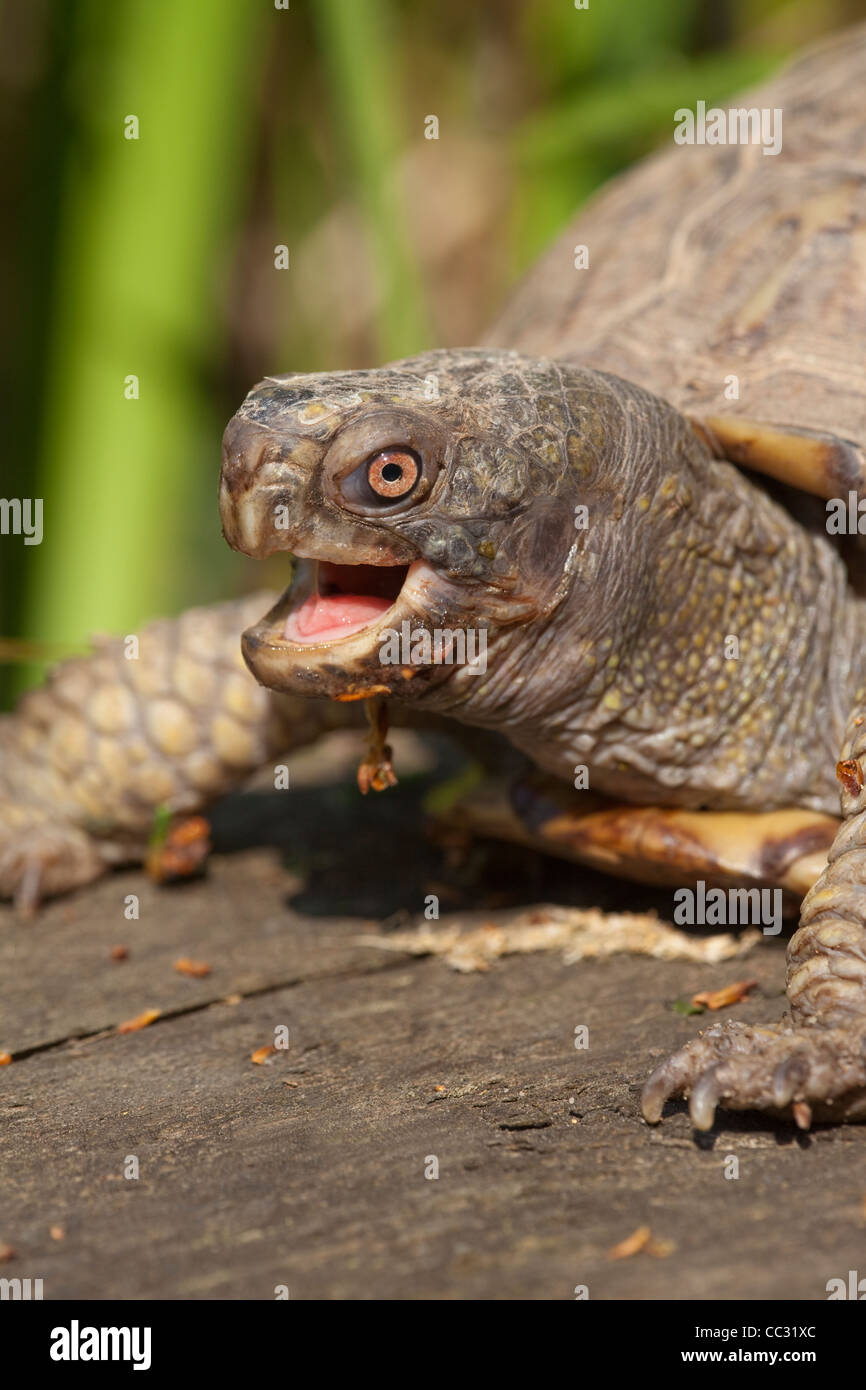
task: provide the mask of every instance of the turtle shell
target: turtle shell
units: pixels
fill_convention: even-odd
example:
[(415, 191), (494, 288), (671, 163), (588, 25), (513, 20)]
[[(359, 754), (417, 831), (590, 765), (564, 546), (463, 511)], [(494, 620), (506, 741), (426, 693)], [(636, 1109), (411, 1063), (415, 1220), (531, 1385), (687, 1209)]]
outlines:
[[(721, 416), (731, 421), (722, 455), (770, 473), (777, 481), (761, 481), (808, 526), (825, 527), (825, 504), (799, 490), (805, 488), (823, 498), (844, 494), (849, 483), (866, 496), (866, 102), (866, 25), (817, 46), (768, 83), (728, 105), (775, 112), (783, 133), (779, 154), (765, 154), (761, 144), (675, 144), (655, 155), (611, 183), (578, 215), (521, 284), (487, 337), (488, 344), (583, 364), (622, 376), (665, 398), (695, 421)], [(751, 817), (616, 807), (587, 814), (579, 804), (555, 814), (544, 800), (510, 832), (513, 838), (531, 836), (546, 849), (641, 879), (664, 881), (687, 868), (720, 882), (780, 883), (797, 895), (815, 879), (838, 823), (834, 818), (792, 810)], [(738, 441), (738, 418), (780, 427), (758, 443), (782, 454), (782, 467), (763, 468)], [(863, 591), (866, 575), (862, 537), (843, 543), (853, 587)], [(781, 844), (792, 851), (783, 867), (777, 851)], [(587, 268), (578, 268), (580, 247), (586, 247)]]
[[(828, 432), (863, 444), (866, 436), (866, 26), (858, 26), (817, 47), (765, 85), (728, 105), (781, 112), (781, 151), (765, 155), (761, 145), (675, 144), (662, 151), (608, 185), (578, 216), (529, 274), (487, 337), (490, 344), (579, 362), (636, 381), (691, 415), (724, 413)], [(587, 247), (588, 269), (575, 269), (575, 246)]]

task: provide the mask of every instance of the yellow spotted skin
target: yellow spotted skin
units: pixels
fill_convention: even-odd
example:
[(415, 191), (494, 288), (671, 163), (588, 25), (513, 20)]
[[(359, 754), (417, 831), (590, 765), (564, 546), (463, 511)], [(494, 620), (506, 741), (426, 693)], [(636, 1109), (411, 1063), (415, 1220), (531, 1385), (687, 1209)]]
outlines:
[(274, 594), (258, 593), (233, 602), (189, 610), (176, 619), (157, 620), (126, 640), (101, 640), (91, 655), (63, 663), (43, 685), (24, 696), (14, 715), (0, 718), (0, 897), (17, 896), (22, 906), (94, 879), (110, 864), (142, 857), (157, 806), (179, 813), (194, 813), (268, 761), (347, 718), (340, 706), (277, 695), (256, 684), (243, 664), (238, 634), (273, 601)]

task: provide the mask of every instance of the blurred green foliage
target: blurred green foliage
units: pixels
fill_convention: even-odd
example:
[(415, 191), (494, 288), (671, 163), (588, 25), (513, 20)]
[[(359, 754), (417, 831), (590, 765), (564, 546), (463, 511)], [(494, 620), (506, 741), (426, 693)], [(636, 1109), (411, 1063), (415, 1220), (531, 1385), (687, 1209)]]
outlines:
[[(265, 373), (367, 364), (476, 335), (513, 279), (600, 183), (670, 136), (675, 107), (718, 101), (763, 77), (800, 44), (865, 15), (864, 0), (757, 0), (591, 0), (583, 11), (568, 0), (437, 0), (292, 0), (287, 10), (265, 0), (36, 0), (24, 7), (11, 1), (0, 14), (0, 110), (5, 127), (3, 179), (15, 214), (2, 226), (6, 326), (1, 355), (8, 399), (2, 495), (45, 498), (43, 545), (26, 548), (18, 536), (0, 539), (0, 637), (82, 645), (94, 630), (132, 631), (146, 617), (264, 582), (262, 571), (231, 555), (220, 540), (215, 491), (222, 426), (249, 387)], [(275, 246), (289, 247), (290, 269), (275, 269)], [(21, 668), (8, 667), (4, 696), (23, 680)], [(425, 120), (439, 120), (439, 140), (425, 141)], [(129, 115), (139, 118), (139, 139), (124, 138)], [(128, 399), (128, 377), (138, 377), (139, 399)]]

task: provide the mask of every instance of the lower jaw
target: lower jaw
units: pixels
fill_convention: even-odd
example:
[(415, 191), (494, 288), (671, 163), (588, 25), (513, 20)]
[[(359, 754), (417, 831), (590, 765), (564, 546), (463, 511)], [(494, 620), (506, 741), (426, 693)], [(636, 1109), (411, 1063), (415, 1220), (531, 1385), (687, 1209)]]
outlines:
[(392, 694), (402, 700), (415, 700), (453, 674), (454, 666), (401, 666), (381, 661), (382, 646), (391, 630), (399, 632), (407, 620), (413, 627), (432, 627), (445, 620), (428, 614), (439, 607), (432, 592), (438, 587), (436, 574), (421, 561), (411, 566), (398, 598), (372, 621), (344, 627), (333, 637), (328, 632), (324, 640), (290, 640), (297, 630), (297, 616), (305, 601), (316, 592), (313, 562), (301, 562), (294, 583), (263, 618), (242, 634), (242, 652), (249, 669), (258, 682), (281, 693), (348, 701)]

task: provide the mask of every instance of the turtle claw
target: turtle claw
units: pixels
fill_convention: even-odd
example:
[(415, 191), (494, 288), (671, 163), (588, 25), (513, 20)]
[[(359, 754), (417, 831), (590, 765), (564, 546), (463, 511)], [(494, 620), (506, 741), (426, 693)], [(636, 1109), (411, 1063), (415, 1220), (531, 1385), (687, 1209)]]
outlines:
[(692, 1089), (689, 1104), (690, 1117), (696, 1129), (705, 1132), (711, 1130), (714, 1122), (716, 1109), (721, 1096), (721, 1089), (717, 1072), (718, 1068), (714, 1067), (702, 1073), (699, 1079)]
[(852, 1120), (866, 1117), (866, 1023), (860, 1022), (843, 1028), (795, 1027), (788, 1021), (769, 1027), (753, 1027), (740, 1023), (716, 1024), (663, 1062), (651, 1075), (642, 1091), (642, 1114), (649, 1124), (659, 1123), (666, 1100), (678, 1096), (688, 1097), (691, 1119), (696, 1129), (706, 1132), (713, 1127), (716, 1109), (764, 1111), (778, 1118), (792, 1119), (800, 1129), (809, 1130), (813, 1120)]
[(641, 1106), (644, 1119), (650, 1124), (656, 1124), (661, 1120), (665, 1103), (670, 1098), (687, 1091), (691, 1072), (689, 1051), (685, 1047), (668, 1058), (655, 1069), (644, 1086), (641, 1098)]
[(801, 1054), (794, 1054), (786, 1059), (777, 1066), (772, 1082), (773, 1103), (779, 1110), (783, 1109), (793, 1101), (797, 1090), (808, 1079), (809, 1069), (808, 1059)]
[(31, 919), (43, 899), (66, 889), (81, 886), (100, 876), (106, 868), (93, 840), (83, 831), (71, 824), (49, 822), (45, 817), (5, 835), (3, 826), (4, 808), (0, 803), (0, 899), (12, 898), (17, 915), (24, 920)]

